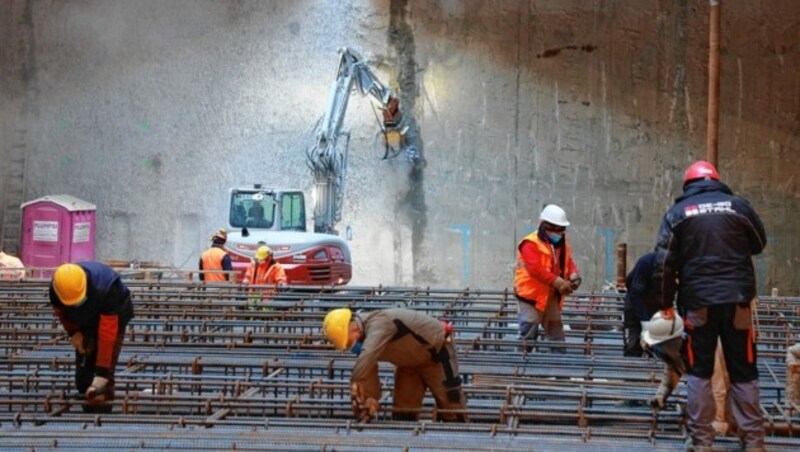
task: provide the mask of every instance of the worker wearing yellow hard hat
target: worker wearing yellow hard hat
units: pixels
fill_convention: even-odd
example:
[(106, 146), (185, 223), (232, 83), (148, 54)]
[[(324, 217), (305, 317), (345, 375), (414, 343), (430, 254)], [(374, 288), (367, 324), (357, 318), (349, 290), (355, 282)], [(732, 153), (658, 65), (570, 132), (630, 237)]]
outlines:
[(117, 273), (105, 264), (91, 261), (78, 263), (67, 263), (60, 266), (54, 272), (49, 290), (49, 299), (54, 311), (70, 338), (70, 343), (76, 350), (75, 385), (87, 401), (83, 411), (92, 412), (111, 412), (111, 405), (106, 403), (114, 398), (114, 383), (115, 369), (123, 341), (125, 328), (133, 316), (133, 306), (129, 289), (124, 284)]
[(466, 398), (462, 389), (456, 352), (451, 336), (453, 331), (451, 326), (421, 312), (405, 309), (388, 309), (375, 311), (365, 315), (354, 314), (347, 307), (330, 311), (324, 318), (322, 330), (326, 339), (331, 342), (336, 350), (350, 350), (358, 355), (351, 377), (351, 398), (354, 414), (359, 420), (368, 421), (379, 413), (381, 386), (378, 373), (378, 362), (389, 362), (396, 366), (392, 418), (398, 420), (417, 420), (427, 388), (431, 390), (438, 409), (449, 412), (439, 412), (436, 420), (463, 422), (467, 420), (466, 414), (457, 410), (466, 410)]
[(288, 280), (283, 265), (275, 260), (271, 248), (266, 245), (260, 245), (256, 251), (254, 259), (251, 262), (246, 272), (242, 283), (246, 285), (273, 286), (271, 287), (266, 287), (258, 291), (254, 290), (255, 295), (250, 297), (251, 308), (253, 304), (263, 303), (267, 302), (274, 293), (276, 288), (287, 284)]

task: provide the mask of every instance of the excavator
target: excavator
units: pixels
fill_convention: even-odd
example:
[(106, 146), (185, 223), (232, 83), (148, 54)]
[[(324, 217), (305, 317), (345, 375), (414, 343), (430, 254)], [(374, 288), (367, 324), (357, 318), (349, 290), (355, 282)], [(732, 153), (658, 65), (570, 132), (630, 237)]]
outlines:
[[(379, 126), (374, 144), (376, 156), (383, 161), (403, 156), (413, 165), (419, 158), (416, 148), (405, 140), (408, 126), (400, 109), (400, 101), (391, 88), (381, 82), (359, 53), (349, 47), (339, 48), (339, 62), (325, 114), (315, 125), (312, 133), (314, 140), (306, 151), (306, 163), (314, 178), (313, 232), (308, 232), (306, 222), (305, 197), (302, 190), (271, 187), (261, 184), (232, 188), (230, 194), (227, 249), (240, 280), (260, 244), (266, 244), (271, 248), (277, 261), (283, 263), (290, 285), (345, 285), (352, 279), (352, 261), (349, 247), (336, 228), (341, 219), (348, 163), (350, 133), (343, 126), (350, 96), (355, 91), (370, 99)], [(352, 236), (348, 227), (345, 234), (348, 239)]]

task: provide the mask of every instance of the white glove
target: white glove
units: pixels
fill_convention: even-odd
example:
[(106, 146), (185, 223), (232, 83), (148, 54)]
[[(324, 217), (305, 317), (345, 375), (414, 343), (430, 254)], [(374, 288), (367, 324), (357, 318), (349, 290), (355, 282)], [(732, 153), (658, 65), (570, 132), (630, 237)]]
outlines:
[(103, 396), (108, 385), (110, 379), (103, 377), (95, 376), (90, 387), (86, 391), (85, 396), (87, 400), (91, 401), (96, 397)]
[(79, 354), (83, 355), (87, 354), (86, 350), (84, 347), (84, 335), (79, 331), (75, 333), (70, 337), (70, 343), (76, 350)]
[(99, 376), (95, 376), (92, 382), (91, 387), (92, 388), (98, 389), (102, 389), (106, 387), (109, 383), (109, 379), (104, 377)]

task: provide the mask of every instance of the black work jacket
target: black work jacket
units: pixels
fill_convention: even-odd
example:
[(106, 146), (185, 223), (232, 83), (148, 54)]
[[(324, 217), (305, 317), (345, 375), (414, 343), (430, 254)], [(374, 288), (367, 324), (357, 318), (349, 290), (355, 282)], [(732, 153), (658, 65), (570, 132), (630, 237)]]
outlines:
[(748, 302), (755, 296), (756, 288), (752, 256), (761, 253), (766, 245), (766, 234), (762, 222), (748, 201), (733, 194), (729, 187), (721, 182), (713, 180), (698, 180), (685, 185), (683, 193), (666, 213), (660, 225), (656, 247), (656, 260), (653, 276), (662, 309), (672, 306), (676, 290), (678, 294), (678, 306), (687, 309), (723, 304)]

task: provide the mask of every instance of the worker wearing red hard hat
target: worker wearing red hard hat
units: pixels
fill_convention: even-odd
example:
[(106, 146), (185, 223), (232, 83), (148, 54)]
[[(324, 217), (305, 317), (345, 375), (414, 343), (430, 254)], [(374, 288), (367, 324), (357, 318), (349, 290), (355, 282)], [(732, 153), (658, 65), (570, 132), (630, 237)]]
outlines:
[(713, 444), (715, 408), (711, 379), (714, 369), (716, 342), (721, 341), (731, 385), (728, 395), (732, 415), (745, 448), (749, 450), (763, 450), (764, 429), (761, 411), (751, 302), (756, 295), (756, 281), (752, 257), (762, 252), (767, 243), (765, 229), (759, 217), (748, 201), (735, 195), (727, 185), (721, 182), (716, 168), (710, 162), (698, 161), (688, 167), (684, 177), (683, 192), (664, 216), (658, 233), (654, 274), (657, 296), (665, 320), (674, 316), (673, 300), (677, 292), (677, 305), (683, 314), (688, 338), (685, 349), (687, 361), (687, 425), (691, 438), (690, 446), (696, 449), (711, 448)]
[(91, 262), (67, 263), (60, 266), (55, 270), (49, 289), (49, 299), (55, 314), (70, 337), (70, 342), (76, 351), (76, 364), (75, 383), (77, 390), (88, 400), (83, 411), (92, 412), (111, 412), (111, 406), (107, 402), (114, 399), (114, 383), (115, 369), (124, 338), (125, 327), (132, 318), (134, 313), (130, 292), (117, 273), (105, 264)]
[(396, 365), (392, 417), (397, 420), (416, 420), (422, 407), (426, 389), (429, 388), (439, 409), (437, 420), (460, 422), (468, 421), (464, 413), (442, 412), (446, 410), (466, 410), (466, 399), (462, 389), (455, 346), (451, 338), (453, 330), (449, 324), (417, 311), (399, 308), (379, 310), (364, 315), (354, 314), (347, 307), (329, 311), (323, 322), (323, 335), (339, 350), (350, 350), (358, 356), (351, 377), (351, 400), (354, 413), (359, 420), (368, 421), (380, 411), (381, 387), (378, 362), (388, 362)]

